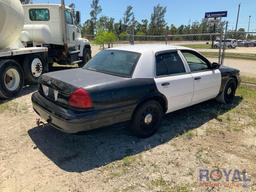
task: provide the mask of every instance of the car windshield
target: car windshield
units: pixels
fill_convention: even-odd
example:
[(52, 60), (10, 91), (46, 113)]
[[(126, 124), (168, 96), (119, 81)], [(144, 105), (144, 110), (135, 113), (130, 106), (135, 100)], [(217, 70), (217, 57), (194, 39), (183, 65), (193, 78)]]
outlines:
[(140, 53), (131, 52), (127, 51), (115, 50), (104, 50), (99, 53), (88, 62), (83, 68), (89, 70), (105, 73), (118, 76), (127, 77), (131, 77), (135, 67), (140, 57)]

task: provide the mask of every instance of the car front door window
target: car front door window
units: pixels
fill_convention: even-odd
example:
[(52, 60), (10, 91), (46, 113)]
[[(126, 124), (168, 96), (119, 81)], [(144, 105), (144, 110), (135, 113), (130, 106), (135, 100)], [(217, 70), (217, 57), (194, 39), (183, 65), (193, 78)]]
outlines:
[(191, 71), (192, 72), (202, 71), (210, 69), (209, 68), (209, 67), (206, 61), (203, 60), (203, 59), (196, 55), (190, 52), (183, 51), (185, 52), (182, 52), (188, 64)]

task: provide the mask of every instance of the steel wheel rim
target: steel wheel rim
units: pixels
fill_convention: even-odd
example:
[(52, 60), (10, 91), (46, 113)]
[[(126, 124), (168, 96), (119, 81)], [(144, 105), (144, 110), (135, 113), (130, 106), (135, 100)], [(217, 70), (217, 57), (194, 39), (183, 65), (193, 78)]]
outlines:
[(34, 77), (38, 78), (39, 77), (42, 75), (43, 70), (43, 66), (42, 61), (38, 58), (34, 58), (31, 64), (31, 72), (33, 76)]
[(8, 89), (10, 91), (14, 91), (19, 87), (20, 81), (20, 77), (19, 73), (16, 69), (12, 68), (10, 69), (8, 69), (5, 74), (4, 78), (4, 82), (6, 89)]
[(144, 119), (144, 123), (147, 125), (150, 125), (152, 123), (153, 119), (153, 115), (150, 113), (146, 115)]

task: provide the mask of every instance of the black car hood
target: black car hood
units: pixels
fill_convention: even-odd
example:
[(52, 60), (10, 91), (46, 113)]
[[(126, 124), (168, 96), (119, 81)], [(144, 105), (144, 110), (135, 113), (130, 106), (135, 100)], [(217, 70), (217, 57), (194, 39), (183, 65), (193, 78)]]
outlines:
[(111, 75), (102, 73), (79, 68), (79, 69), (64, 70), (55, 72), (48, 73), (43, 75), (42, 79), (52, 79), (71, 85), (74, 87), (81, 87), (85, 88), (99, 85), (117, 82), (121, 80), (125, 80), (126, 78)]

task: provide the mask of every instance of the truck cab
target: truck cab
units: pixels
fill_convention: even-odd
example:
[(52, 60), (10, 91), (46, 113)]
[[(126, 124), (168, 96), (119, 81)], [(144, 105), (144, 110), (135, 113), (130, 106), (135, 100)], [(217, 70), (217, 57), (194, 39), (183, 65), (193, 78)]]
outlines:
[(61, 4), (25, 4), (23, 6), (25, 17), (24, 27), (21, 36), (21, 40), (25, 46), (30, 47), (28, 46), (38, 47), (40, 46), (48, 48), (49, 60), (49, 64), (53, 64), (55, 62), (59, 64), (79, 64), (79, 66), (83, 66), (91, 57), (91, 49), (90, 42), (86, 39), (81, 38), (81, 31), (79, 26), (80, 22), (80, 12), (75, 11), (74, 7), (68, 7)]

